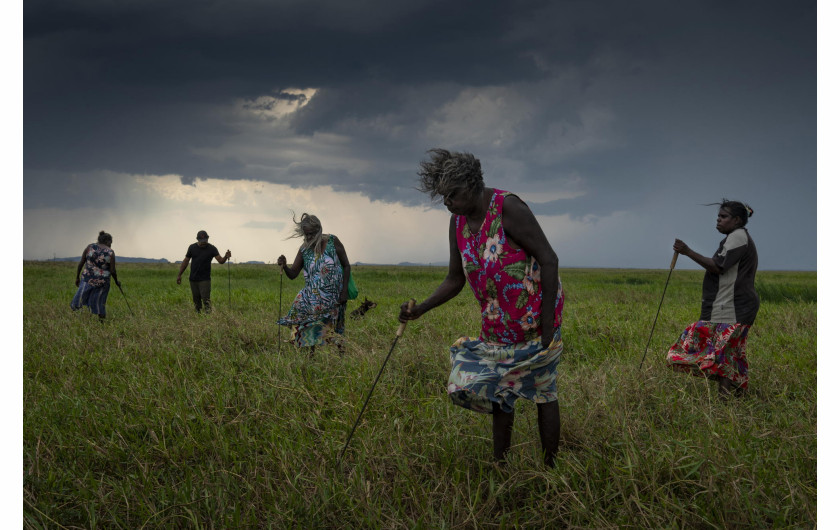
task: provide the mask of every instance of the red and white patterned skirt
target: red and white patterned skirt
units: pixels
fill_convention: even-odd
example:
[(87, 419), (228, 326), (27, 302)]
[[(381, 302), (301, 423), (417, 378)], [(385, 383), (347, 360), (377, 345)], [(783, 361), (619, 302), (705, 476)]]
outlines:
[(695, 375), (724, 377), (732, 381), (735, 387), (746, 389), (748, 385), (748, 363), (745, 352), (747, 337), (751, 325), (719, 323), (705, 321), (697, 321), (686, 328), (667, 354), (666, 363), (675, 370), (689, 372)]

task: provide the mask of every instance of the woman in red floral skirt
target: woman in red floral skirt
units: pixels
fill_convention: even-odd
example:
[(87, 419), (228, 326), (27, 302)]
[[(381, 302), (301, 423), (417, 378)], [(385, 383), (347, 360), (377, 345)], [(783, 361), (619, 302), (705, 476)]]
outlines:
[(754, 322), (759, 306), (759, 299), (754, 286), (758, 260), (755, 244), (744, 226), (754, 212), (746, 203), (724, 199), (719, 204), (716, 229), (725, 235), (713, 257), (705, 257), (692, 250), (681, 239), (676, 239), (673, 247), (675, 251), (688, 257), (706, 269), (703, 285), (703, 296), (700, 319), (686, 328), (678, 340), (670, 349), (666, 358), (668, 365), (675, 369), (705, 376), (718, 381), (720, 394), (727, 397), (733, 390), (744, 391), (748, 385), (748, 365), (745, 350), (748, 332)]

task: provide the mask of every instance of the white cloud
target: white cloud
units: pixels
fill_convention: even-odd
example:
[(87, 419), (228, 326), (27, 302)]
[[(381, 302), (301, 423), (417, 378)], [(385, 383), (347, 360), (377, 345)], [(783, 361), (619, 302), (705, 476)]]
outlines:
[[(291, 188), (263, 182), (243, 180), (198, 179), (190, 186), (183, 185), (179, 176), (175, 175), (155, 176), (143, 176), (135, 175), (134, 180), (159, 200), (196, 206), (200, 205), (227, 208), (245, 208), (258, 210), (277, 200), (299, 200), (310, 193), (305, 190)], [(125, 204), (126, 208), (131, 204)]]
[(236, 99), (233, 108), (246, 115), (255, 116), (267, 120), (275, 120), (296, 112), (307, 105), (319, 89), (311, 88), (302, 89), (294, 88), (288, 88), (269, 95), (262, 95), (252, 99)]
[(490, 87), (476, 88), (470, 87), (462, 90), (455, 99), (444, 104), (427, 125), (426, 135), (442, 144), (476, 146), (492, 145), (497, 148), (508, 147), (518, 139), (520, 130), (532, 120), (535, 109), (534, 102), (525, 97), (525, 95), (511, 87)]
[[(555, 163), (571, 156), (610, 146), (616, 141), (613, 127), (615, 114), (606, 104), (588, 100), (587, 92), (597, 92), (592, 86), (584, 94), (580, 87), (583, 83), (578, 73), (568, 71), (543, 81), (515, 83), (503, 86), (473, 87), (464, 88), (452, 99), (442, 104), (427, 122), (425, 135), (436, 144), (461, 146), (486, 152), (489, 146), (500, 152), (516, 153), (520, 158), (545, 165)], [(603, 80), (591, 82), (604, 84)]]

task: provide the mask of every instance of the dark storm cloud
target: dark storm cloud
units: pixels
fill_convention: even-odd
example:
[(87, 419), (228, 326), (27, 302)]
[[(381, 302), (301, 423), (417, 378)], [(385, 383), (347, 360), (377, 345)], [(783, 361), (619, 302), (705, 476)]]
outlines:
[[(513, 50), (488, 42), (481, 32), (500, 30), (506, 15), (493, 9), (415, 2), (408, 8), (393, 2), (344, 3), (338, 2), (243, 2), (209, 5), (203, 2), (159, 2), (137, 3), (32, 1), (25, 4), (25, 166), (27, 170), (115, 171), (182, 174), (186, 184), (198, 177), (252, 178), (234, 156), (221, 166), (215, 159), (195, 154), (195, 148), (212, 148), (239, 131), (213, 113), (217, 107), (228, 105), (236, 97), (256, 97), (286, 86), (317, 86), (347, 99), (356, 116), (387, 112), (378, 96), (368, 93), (354, 97), (343, 89), (371, 76), (384, 78), (389, 83), (469, 75), (474, 82), (500, 81), (500, 72), (536, 71)], [(329, 107), (314, 120), (299, 123), (301, 135), (325, 130), (341, 116), (327, 116)], [(462, 61), (443, 60), (447, 48), (460, 43)], [(284, 182), (286, 175), (256, 175), (260, 178)], [(485, 53), (495, 58), (491, 66), (477, 59)], [(316, 184), (325, 182), (293, 180), (289, 183)]]
[[(815, 4), (806, 2), (583, 2), (391, 2), (177, 2), (27, 1), (24, 5), (25, 194), (36, 188), (45, 203), (63, 173), (101, 171), (181, 175), (185, 186), (200, 178), (256, 179), (302, 186), (325, 185), (382, 199), (420, 205), (427, 199), (413, 189), (416, 168), (426, 149), (439, 145), (476, 152), (494, 184), (562, 182), (576, 174), (586, 181), (587, 196), (578, 200), (560, 199), (533, 206), (537, 212), (602, 215), (655, 200), (653, 190), (680, 183), (680, 192), (693, 183), (721, 188), (733, 179), (746, 179), (751, 186), (789, 174), (815, 175), (816, 97)], [(467, 91), (508, 87), (494, 94), (500, 106), (511, 104), (500, 124), (522, 119), (500, 138), (446, 134), (459, 124), (459, 116), (446, 116), (441, 108)], [(261, 153), (244, 152), (258, 140), (254, 131), (228, 113), (237, 99), (245, 111), (270, 113), (286, 102), (305, 104), (290, 119), (283, 135), (266, 130)], [(313, 98), (278, 91), (290, 87), (320, 89)], [(523, 162), (518, 177), (500, 172), (508, 161)], [(289, 148), (299, 138), (320, 145), (303, 150)], [(324, 148), (323, 138), (332, 134), (347, 139)], [(477, 119), (487, 108), (483, 107), (462, 119)], [(428, 126), (435, 119), (442, 123), (439, 131)]]

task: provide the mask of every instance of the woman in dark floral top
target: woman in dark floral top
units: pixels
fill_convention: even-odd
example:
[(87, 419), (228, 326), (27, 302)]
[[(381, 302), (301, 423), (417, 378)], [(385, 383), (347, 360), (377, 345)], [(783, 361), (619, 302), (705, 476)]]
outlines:
[(75, 283), (78, 289), (70, 304), (74, 311), (80, 309), (84, 306), (88, 306), (91, 312), (104, 319), (106, 315), (105, 307), (110, 286), (110, 279), (113, 278), (118, 287), (121, 285), (117, 278), (116, 263), (114, 251), (110, 248), (112, 243), (112, 236), (104, 231), (100, 231), (97, 242), (89, 244), (83, 252), (77, 268)]

